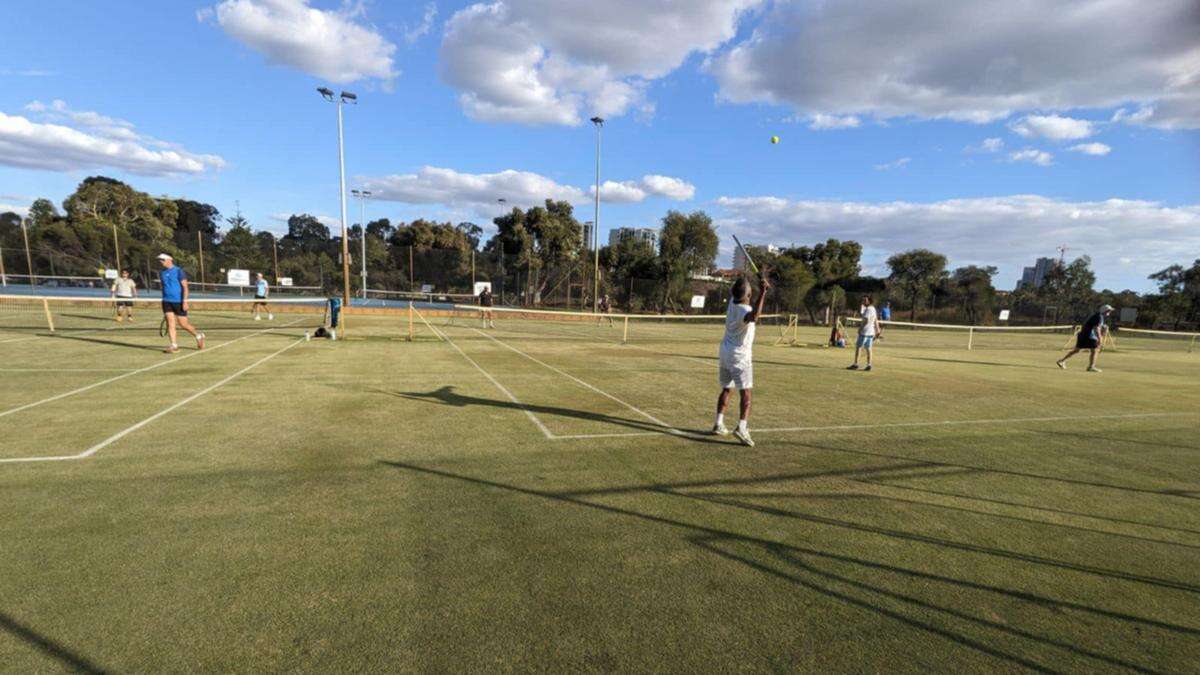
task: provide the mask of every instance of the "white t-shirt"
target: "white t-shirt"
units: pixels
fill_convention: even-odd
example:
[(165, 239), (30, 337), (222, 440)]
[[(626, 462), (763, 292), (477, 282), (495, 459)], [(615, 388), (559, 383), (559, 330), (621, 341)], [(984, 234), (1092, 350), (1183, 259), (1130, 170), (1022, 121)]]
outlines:
[(113, 293), (118, 297), (129, 298), (133, 297), (134, 291), (136, 284), (133, 279), (118, 278), (114, 283), (112, 287)]
[(746, 322), (745, 317), (753, 311), (752, 306), (745, 304), (737, 304), (730, 301), (727, 311), (724, 336), (720, 348), (721, 359), (731, 362), (750, 361), (752, 354), (752, 349), (755, 337), (756, 322)]
[(861, 307), (860, 314), (862, 322), (859, 328), (859, 334), (864, 336), (871, 337), (876, 336), (876, 329), (877, 313), (875, 307), (873, 305)]

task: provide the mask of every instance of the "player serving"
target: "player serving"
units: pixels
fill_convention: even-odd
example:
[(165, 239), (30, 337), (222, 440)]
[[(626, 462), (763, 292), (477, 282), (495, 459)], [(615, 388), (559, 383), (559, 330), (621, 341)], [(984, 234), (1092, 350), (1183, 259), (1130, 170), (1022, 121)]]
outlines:
[(198, 350), (205, 347), (205, 337), (203, 333), (196, 330), (188, 319), (189, 293), (189, 283), (185, 271), (174, 264), (172, 256), (163, 252), (157, 257), (163, 268), (159, 273), (162, 291), (162, 309), (166, 320), (170, 345), (164, 350), (167, 354), (179, 352), (177, 341), (177, 325), (196, 338)]
[(739, 278), (733, 285), (725, 322), (725, 332), (719, 350), (719, 382), (721, 389), (717, 402), (716, 418), (712, 433), (718, 435), (728, 435), (729, 431), (724, 424), (724, 413), (727, 407), (732, 389), (736, 387), (740, 395), (740, 416), (734, 435), (743, 445), (754, 447), (748, 427), (748, 418), (751, 406), (753, 378), (752, 350), (755, 337), (756, 322), (763, 310), (766, 293), (770, 286), (765, 269), (759, 272), (760, 290), (757, 298), (751, 307), (751, 285), (745, 277)]

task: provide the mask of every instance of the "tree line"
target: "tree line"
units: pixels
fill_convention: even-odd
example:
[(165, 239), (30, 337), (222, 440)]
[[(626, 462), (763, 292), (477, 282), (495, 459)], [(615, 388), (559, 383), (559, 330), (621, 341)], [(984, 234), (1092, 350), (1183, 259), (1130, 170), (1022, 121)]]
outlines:
[[(583, 239), (583, 227), (569, 202), (549, 200), (527, 209), (515, 208), (493, 219), (494, 233), (485, 240), (483, 227), (471, 222), (452, 223), (421, 219), (397, 223), (385, 217), (349, 227), (352, 284), (357, 290), (364, 238), (370, 289), (414, 291), (429, 285), (439, 292), (472, 293), (474, 281), (487, 281), (507, 304), (589, 307), (597, 288), (626, 310), (637, 312), (688, 312), (692, 295), (708, 295), (707, 312), (722, 308), (729, 279), (716, 277), (719, 237), (707, 213), (668, 211), (659, 224), (657, 245), (633, 237), (600, 249), (597, 263)], [(269, 278), (290, 277), (294, 285), (336, 290), (342, 285), (341, 236), (309, 213), (291, 215), (284, 235), (253, 227), (240, 213), (225, 217), (212, 205), (185, 199), (154, 197), (107, 176), (86, 177), (60, 207), (45, 198), (32, 202), (24, 233), (19, 215), (0, 213), (0, 259), (10, 274), (66, 275), (96, 276), (98, 269), (127, 268), (146, 286), (156, 273), (155, 256), (167, 251), (197, 280), (224, 282), (224, 269), (261, 271)], [(1180, 328), (1200, 321), (1200, 262), (1170, 266), (1149, 276), (1158, 286), (1157, 293), (1097, 290), (1090, 259), (1085, 256), (1051, 267), (1042, 285), (1005, 292), (994, 288), (995, 267), (968, 265), (949, 270), (946, 256), (921, 247), (888, 257), (886, 277), (863, 275), (860, 243), (831, 238), (818, 244), (777, 249), (750, 246), (754, 259), (769, 268), (776, 291), (769, 297), (774, 311), (800, 314), (818, 323), (857, 304), (867, 292), (913, 320), (989, 325), (1002, 307), (1027, 322), (1077, 321), (1101, 302), (1140, 310), (1139, 324)], [(27, 236), (29, 260), (23, 255)]]

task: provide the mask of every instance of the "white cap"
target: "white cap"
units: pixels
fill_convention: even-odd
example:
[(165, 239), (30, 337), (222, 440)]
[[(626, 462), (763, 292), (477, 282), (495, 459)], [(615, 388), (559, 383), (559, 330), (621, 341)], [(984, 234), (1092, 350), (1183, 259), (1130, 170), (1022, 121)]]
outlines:
[(169, 260), (167, 261), (174, 260), (172, 256), (166, 253), (160, 253), (157, 257), (158, 260)]
[(1107, 304), (1103, 304), (1099, 309), (1100, 312), (1110, 312), (1114, 310), (1114, 309), (1111, 305)]

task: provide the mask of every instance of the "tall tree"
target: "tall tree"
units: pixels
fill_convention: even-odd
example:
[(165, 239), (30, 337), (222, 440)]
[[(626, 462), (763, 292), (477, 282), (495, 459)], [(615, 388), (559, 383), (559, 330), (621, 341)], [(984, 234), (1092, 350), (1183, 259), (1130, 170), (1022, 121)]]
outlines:
[(996, 292), (991, 279), (999, 272), (995, 266), (980, 267), (972, 265), (956, 268), (949, 281), (951, 294), (958, 302), (968, 323), (972, 325), (979, 325), (993, 308)]
[(946, 276), (947, 257), (925, 249), (913, 249), (890, 257), (886, 262), (891, 270), (889, 284), (910, 302), (910, 320), (915, 322), (918, 305), (921, 299), (931, 292), (936, 284)]
[(1158, 282), (1159, 292), (1156, 304), (1164, 317), (1169, 317), (1177, 331), (1181, 323), (1195, 317), (1200, 316), (1200, 259), (1196, 259), (1189, 269), (1177, 264), (1149, 275), (1149, 279)]
[(1039, 297), (1045, 301), (1055, 303), (1055, 307), (1061, 307), (1072, 321), (1080, 321), (1094, 310), (1096, 302), (1096, 294), (1093, 288), (1096, 278), (1091, 268), (1091, 259), (1087, 256), (1082, 256), (1066, 265), (1056, 264), (1047, 272), (1043, 285), (1038, 291)]
[(662, 220), (659, 247), (664, 283), (664, 308), (673, 307), (686, 301), (689, 280), (692, 275), (709, 271), (714, 267), (719, 241), (710, 217), (701, 210), (686, 214), (672, 210)]
[(831, 238), (826, 241), (810, 247), (804, 246), (785, 251), (786, 255), (800, 261), (809, 271), (813, 278), (813, 282), (805, 299), (805, 306), (812, 320), (816, 321), (815, 309), (823, 308), (827, 317), (845, 301), (846, 289), (849, 284), (858, 277), (861, 268), (860, 263), (862, 248), (859, 243), (851, 240), (843, 241)]

